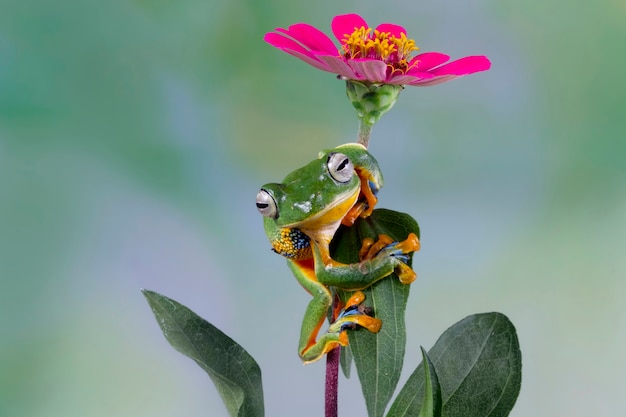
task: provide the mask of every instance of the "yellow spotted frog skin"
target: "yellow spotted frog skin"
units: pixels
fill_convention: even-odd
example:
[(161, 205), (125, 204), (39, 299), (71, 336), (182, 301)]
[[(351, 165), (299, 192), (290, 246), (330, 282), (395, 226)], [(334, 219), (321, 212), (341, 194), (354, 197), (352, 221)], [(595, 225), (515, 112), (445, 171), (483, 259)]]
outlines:
[[(377, 242), (365, 242), (361, 252), (361, 261), (353, 264), (343, 264), (331, 258), (329, 246), (340, 224), (351, 226), (357, 218), (370, 216), (377, 202), (376, 194), (383, 184), (382, 174), (374, 157), (360, 144), (350, 143), (320, 153), (318, 158), (287, 175), (282, 183), (266, 183), (258, 193), (256, 202), (257, 208), (264, 218), (264, 228), (273, 250), (287, 259), (287, 263), (298, 281), (313, 297), (307, 307), (302, 325), (299, 346), (299, 355), (305, 363), (316, 361), (333, 348), (348, 343), (346, 330), (361, 326), (373, 332), (379, 331), (382, 323), (371, 315), (371, 311), (360, 304), (365, 297), (360, 290), (366, 288), (395, 272), (402, 283), (409, 284), (415, 279), (415, 273), (406, 264), (409, 254), (419, 249), (419, 239), (412, 232), (403, 242), (395, 242), (385, 235), (380, 235)], [(317, 340), (318, 333), (332, 306), (333, 298), (330, 287), (355, 292), (342, 309), (333, 314), (333, 320), (325, 333)]]

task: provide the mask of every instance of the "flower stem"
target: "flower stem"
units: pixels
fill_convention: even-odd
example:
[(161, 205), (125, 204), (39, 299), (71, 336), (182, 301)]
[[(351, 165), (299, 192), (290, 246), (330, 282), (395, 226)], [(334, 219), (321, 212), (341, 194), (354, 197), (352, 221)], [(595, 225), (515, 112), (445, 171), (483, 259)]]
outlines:
[(338, 379), (341, 347), (339, 346), (327, 353), (325, 389), (325, 417), (338, 417)]
[(363, 120), (363, 118), (359, 118), (359, 127), (358, 131), (357, 142), (361, 144), (367, 148), (369, 143), (370, 136), (372, 128), (372, 125)]

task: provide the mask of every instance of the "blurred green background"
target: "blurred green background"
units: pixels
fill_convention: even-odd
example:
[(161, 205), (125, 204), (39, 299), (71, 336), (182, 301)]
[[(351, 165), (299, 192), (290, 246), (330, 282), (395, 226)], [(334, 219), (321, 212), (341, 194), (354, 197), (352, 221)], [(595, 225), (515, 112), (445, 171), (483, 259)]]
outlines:
[[(387, 177), (379, 205), (413, 214), (422, 226), (422, 249), (413, 262), (420, 279), (413, 284), (407, 317), (409, 329), (405, 379), (419, 362), (419, 345), (430, 347), (447, 327), (468, 314), (495, 310), (507, 314), (518, 328), (524, 363), (523, 387), (512, 416), (623, 416), (626, 412), (626, 252), (626, 81), (626, 7), (619, 1), (592, 2), (556, 0), (537, 2), (485, 1), (262, 1), (69, 0), (55, 1), (2, 0), (0, 14), (0, 416), (227, 416), (211, 382), (195, 364), (169, 348), (138, 289), (153, 289), (186, 304), (240, 342), (262, 365), (267, 416), (323, 415), (323, 363), (302, 367), (296, 353), (301, 315), (309, 298), (290, 274), (282, 259), (270, 252), (254, 202), (258, 187), (308, 162), (321, 149), (354, 140), (357, 123), (341, 82), (263, 43), (263, 33), (303, 20), (328, 32), (333, 15), (357, 11), (373, 25), (389, 21), (404, 25), (423, 51), (443, 51), (455, 57), (485, 53), (493, 62), (492, 70), (432, 88), (406, 88), (394, 109), (374, 128), (371, 147)], [(340, 415), (366, 415), (356, 378), (341, 382)]]

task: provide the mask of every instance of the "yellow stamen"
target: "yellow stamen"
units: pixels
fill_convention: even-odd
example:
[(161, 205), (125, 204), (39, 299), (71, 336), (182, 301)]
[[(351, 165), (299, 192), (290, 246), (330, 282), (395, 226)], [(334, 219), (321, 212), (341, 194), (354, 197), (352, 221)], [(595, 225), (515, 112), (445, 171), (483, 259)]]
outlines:
[(351, 34), (345, 34), (342, 43), (342, 49), (341, 54), (348, 59), (362, 59), (366, 58), (380, 60), (386, 63), (391, 69), (392, 73), (398, 71), (405, 74), (409, 67), (408, 62), (412, 52), (419, 50), (413, 39), (407, 38), (405, 33), (401, 33), (399, 38), (388, 32), (382, 32), (368, 28), (363, 27), (355, 28)]

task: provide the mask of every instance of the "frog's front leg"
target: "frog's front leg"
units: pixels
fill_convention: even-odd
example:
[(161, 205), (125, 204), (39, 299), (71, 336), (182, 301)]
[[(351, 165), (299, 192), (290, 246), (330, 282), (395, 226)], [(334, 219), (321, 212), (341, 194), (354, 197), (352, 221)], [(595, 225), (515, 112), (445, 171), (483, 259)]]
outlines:
[(360, 254), (360, 262), (351, 264), (344, 264), (331, 259), (328, 245), (313, 245), (315, 265), (315, 273), (319, 281), (325, 285), (332, 286), (347, 290), (357, 290), (366, 288), (395, 272), (398, 276), (401, 283), (409, 284), (415, 280), (416, 276), (414, 272), (407, 264), (410, 253), (420, 250), (420, 241), (414, 233), (410, 233), (404, 241), (394, 242), (392, 238), (382, 234), (376, 242), (370, 239), (364, 239)]
[(325, 354), (336, 347), (349, 345), (346, 330), (353, 329), (358, 325), (374, 332), (378, 332), (382, 324), (380, 320), (370, 316), (371, 312), (361, 304), (365, 297), (361, 291), (357, 292), (349, 299), (344, 308), (340, 310), (326, 332), (316, 341), (318, 333), (325, 320), (333, 302), (333, 297), (329, 289), (316, 279), (313, 262), (308, 261), (288, 261), (289, 266), (299, 282), (313, 297), (307, 307), (302, 324), (298, 352), (304, 363), (310, 363), (318, 360)]
[(410, 284), (416, 279), (416, 275), (412, 268), (408, 266), (407, 262), (409, 253), (420, 250), (420, 243), (415, 234), (410, 234), (408, 238), (404, 241), (395, 243), (391, 237), (384, 234), (380, 234), (377, 240), (370, 238), (364, 238), (362, 242), (362, 246), (359, 252), (359, 258), (362, 262), (366, 260), (372, 260), (381, 255), (381, 251), (389, 252), (393, 252), (396, 257), (403, 261), (398, 264), (394, 271), (402, 284)]
[(359, 217), (366, 218), (372, 213), (378, 201), (376, 195), (380, 186), (379, 181), (383, 181), (381, 176), (379, 180), (371, 172), (361, 167), (354, 166), (360, 181), (360, 192), (357, 202), (342, 219), (342, 224), (349, 227), (353, 225)]

